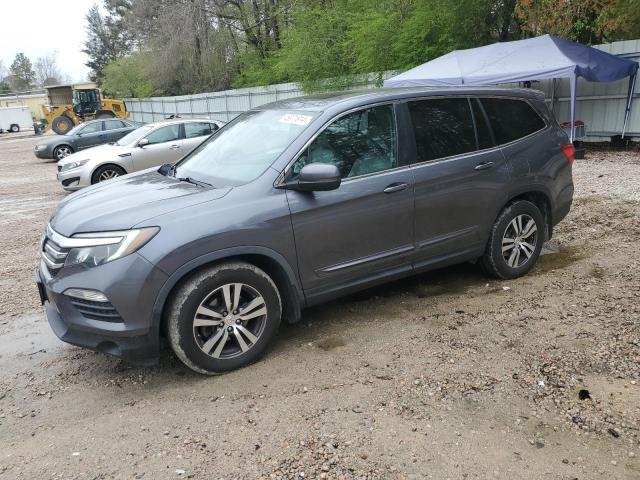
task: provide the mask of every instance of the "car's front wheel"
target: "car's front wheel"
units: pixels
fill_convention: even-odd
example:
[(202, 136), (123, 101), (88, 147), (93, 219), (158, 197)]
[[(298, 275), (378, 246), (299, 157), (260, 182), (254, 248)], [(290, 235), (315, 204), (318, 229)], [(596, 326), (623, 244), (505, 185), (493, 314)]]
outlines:
[(126, 171), (122, 168), (116, 165), (103, 165), (97, 169), (92, 176), (92, 184), (98, 183), (118, 177), (126, 174)]
[(60, 160), (74, 153), (73, 149), (70, 146), (66, 145), (61, 145), (57, 147), (53, 150), (53, 155), (56, 160)]
[(538, 258), (545, 239), (545, 225), (544, 218), (538, 207), (529, 201), (519, 200), (507, 206), (497, 218), (492, 228), (485, 252), (481, 260), (482, 268), (490, 275), (498, 278), (507, 279), (517, 278), (524, 275), (532, 269)]
[(173, 295), (170, 301), (166, 317), (167, 334), (173, 350), (180, 360), (194, 371), (205, 374), (217, 374), (243, 367), (259, 359), (276, 333), (280, 323), (282, 310), (280, 294), (275, 284), (265, 272), (250, 264), (242, 262), (227, 262), (205, 269), (186, 280)]

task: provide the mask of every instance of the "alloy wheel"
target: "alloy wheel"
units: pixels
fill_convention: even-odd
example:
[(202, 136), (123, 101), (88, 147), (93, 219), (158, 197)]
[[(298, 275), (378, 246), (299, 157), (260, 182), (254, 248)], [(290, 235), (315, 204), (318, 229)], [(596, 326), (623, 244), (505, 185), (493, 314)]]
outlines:
[(264, 330), (267, 317), (267, 307), (264, 298), (257, 290), (250, 286), (242, 283), (231, 283), (221, 286), (212, 292), (200, 303), (193, 320), (193, 332), (197, 345), (205, 354), (217, 359), (227, 359), (236, 357), (243, 354), (255, 346)]
[(519, 268), (528, 262), (535, 252), (538, 240), (537, 227), (535, 220), (530, 216), (526, 214), (520, 214), (511, 221), (505, 230), (502, 240), (502, 254), (505, 261), (510, 268)]
[(98, 178), (98, 182), (100, 182), (114, 178), (119, 176), (119, 172), (115, 171), (117, 170), (112, 170), (108, 169), (101, 172)]
[(66, 157), (72, 153), (69, 147), (59, 147), (56, 152), (56, 157), (58, 160), (62, 159)]

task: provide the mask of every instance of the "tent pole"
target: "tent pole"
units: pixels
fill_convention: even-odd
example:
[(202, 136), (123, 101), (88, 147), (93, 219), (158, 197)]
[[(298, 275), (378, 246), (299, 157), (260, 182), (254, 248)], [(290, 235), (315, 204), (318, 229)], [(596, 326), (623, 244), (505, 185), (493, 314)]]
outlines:
[(637, 76), (637, 70), (636, 73), (630, 78), (628, 98), (626, 107), (623, 128), (621, 138), (625, 137), (626, 130), (631, 111), (633, 98)]
[(552, 81), (551, 103), (551, 113), (555, 115), (554, 112), (555, 100), (556, 80), (557, 79), (553, 78)]
[(573, 143), (575, 138), (575, 126), (576, 104), (576, 91), (577, 77), (574, 71), (570, 78), (570, 90), (571, 100), (570, 105), (571, 111), (570, 142)]

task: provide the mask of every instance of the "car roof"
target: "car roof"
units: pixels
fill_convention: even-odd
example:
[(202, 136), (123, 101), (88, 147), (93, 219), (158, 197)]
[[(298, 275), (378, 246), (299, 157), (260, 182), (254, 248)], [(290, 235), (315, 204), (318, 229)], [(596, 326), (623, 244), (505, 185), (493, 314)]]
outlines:
[(206, 118), (176, 118), (172, 119), (167, 119), (154, 122), (143, 125), (148, 126), (154, 127), (162, 125), (167, 125), (185, 123), (190, 123), (199, 122), (197, 123), (205, 122), (214, 123), (219, 121), (214, 119)]
[(537, 90), (522, 88), (503, 88), (488, 86), (464, 86), (428, 87), (380, 88), (339, 92), (333, 92), (307, 96), (291, 98), (259, 106), (254, 110), (293, 110), (324, 111), (337, 107), (350, 108), (365, 104), (395, 100), (405, 98), (409, 98), (448, 95), (460, 95), (464, 96), (479, 95), (505, 96), (540, 99), (544, 98), (544, 94)]

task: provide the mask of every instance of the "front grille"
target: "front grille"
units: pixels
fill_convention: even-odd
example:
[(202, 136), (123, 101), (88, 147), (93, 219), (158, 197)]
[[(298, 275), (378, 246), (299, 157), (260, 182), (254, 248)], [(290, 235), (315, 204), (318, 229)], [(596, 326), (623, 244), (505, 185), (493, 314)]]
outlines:
[(69, 252), (69, 248), (62, 248), (46, 235), (42, 247), (41, 255), (48, 269), (52, 276), (56, 275), (64, 265), (66, 259)]
[(116, 323), (119, 322), (123, 322), (123, 320), (117, 311), (110, 302), (100, 302), (82, 299), (75, 297), (69, 297), (73, 305), (85, 318), (89, 319)]

